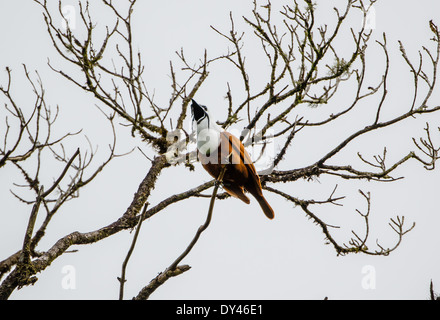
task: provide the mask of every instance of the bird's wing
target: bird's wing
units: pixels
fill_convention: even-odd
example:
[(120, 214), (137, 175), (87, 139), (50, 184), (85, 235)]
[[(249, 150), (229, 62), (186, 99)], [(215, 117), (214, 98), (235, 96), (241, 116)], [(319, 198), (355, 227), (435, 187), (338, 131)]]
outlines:
[(247, 168), (249, 173), (253, 176), (258, 177), (255, 167), (249, 154), (240, 140), (236, 137), (228, 132), (225, 131), (221, 133), (224, 135), (224, 136), (229, 142), (232, 148), (232, 152), (240, 156), (240, 162), (244, 163), (245, 164)]

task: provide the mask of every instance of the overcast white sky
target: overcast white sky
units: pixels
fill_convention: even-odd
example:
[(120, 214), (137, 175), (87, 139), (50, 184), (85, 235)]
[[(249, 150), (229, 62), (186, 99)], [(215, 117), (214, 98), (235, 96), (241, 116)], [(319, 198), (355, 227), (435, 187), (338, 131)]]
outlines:
[[(365, 210), (365, 204), (357, 189), (372, 193), (371, 232), (370, 246), (374, 249), (376, 237), (384, 247), (395, 245), (396, 236), (388, 225), (389, 219), (402, 214), (409, 223), (416, 222), (416, 228), (404, 237), (402, 245), (388, 257), (357, 255), (338, 257), (333, 247), (326, 245), (320, 228), (307, 219), (302, 211), (278, 197), (265, 193), (275, 212), (275, 220), (269, 221), (261, 212), (255, 200), (246, 205), (234, 199), (216, 202), (213, 220), (193, 250), (183, 262), (193, 267), (189, 272), (170, 280), (153, 294), (151, 299), (322, 299), (327, 296), (331, 299), (428, 299), (431, 279), (440, 293), (440, 257), (437, 246), (440, 217), (438, 185), (440, 170), (428, 171), (411, 161), (396, 173), (407, 178), (394, 183), (341, 182), (326, 176), (312, 182), (301, 181), (281, 186), (282, 190), (304, 199), (327, 197), (339, 182), (337, 195), (347, 195), (342, 207), (328, 206), (319, 211), (322, 220), (342, 227), (332, 232), (341, 243), (348, 242), (353, 227), (363, 235), (362, 221), (356, 214), (355, 209)], [(86, 133), (94, 146), (99, 145), (98, 156), (104, 160), (112, 133), (91, 99), (47, 67), (48, 57), (56, 66), (65, 67), (51, 46), (39, 7), (30, 0), (1, 2), (0, 7), (0, 69), (10, 66), (14, 73), (14, 90), (24, 110), (32, 106), (31, 89), (23, 77), (22, 62), (31, 70), (38, 70), (45, 86), (48, 102), (53, 106), (60, 105), (60, 120), (53, 135), (84, 128), (83, 133), (66, 144), (66, 149), (87, 148)], [(223, 31), (229, 31), (229, 11), (233, 12), (238, 28), (252, 34), (240, 18), (244, 15), (251, 16), (252, 1), (229, 1), (175, 0), (171, 1), (140, 1), (135, 5), (134, 37), (146, 67), (145, 82), (158, 102), (168, 103), (170, 90), (169, 60), (177, 61), (175, 51), (183, 47), (188, 58), (197, 63), (206, 48), (211, 56), (226, 52), (228, 44), (211, 29), (210, 24)], [(79, 252), (61, 255), (40, 275), (36, 284), (13, 293), (10, 299), (118, 299), (120, 268), (134, 234), (121, 232), (96, 244), (75, 247)], [(125, 211), (149, 167), (149, 162), (137, 151), (124, 158), (116, 159), (94, 183), (81, 191), (80, 197), (66, 204), (53, 220), (38, 248), (43, 252), (62, 236), (74, 231), (87, 232), (111, 223)], [(375, 5), (376, 25), (373, 37), (380, 40), (386, 31), (391, 62), (389, 96), (384, 111), (384, 117), (411, 105), (412, 78), (399, 53), (398, 39), (405, 44), (408, 55), (417, 61), (417, 51), (424, 45), (433, 48), (428, 23), (431, 18), (440, 26), (440, 3), (435, 0), (410, 1), (382, 0)], [(173, 205), (144, 223), (134, 252), (128, 266), (125, 297), (130, 298), (173, 261), (186, 247), (206, 215), (209, 199), (197, 198)], [(21, 248), (30, 207), (17, 202), (9, 192), (13, 181), (19, 183), (21, 177), (11, 165), (0, 170), (0, 261)], [(397, 160), (413, 149), (411, 138), (422, 136), (426, 117), (407, 122), (392, 129), (383, 130), (351, 144), (347, 151), (346, 160), (359, 151), (370, 157), (388, 147), (390, 161)], [(329, 132), (313, 134), (296, 140), (283, 168), (299, 167), (314, 161), (333, 140), (346, 135), (359, 118), (346, 118)], [(153, 205), (172, 194), (186, 190), (210, 179), (197, 162), (195, 173), (180, 166), (167, 169), (161, 175), (149, 201)], [(226, 81), (240, 85), (240, 75), (222, 67), (213, 67), (210, 76), (196, 97), (199, 102), (217, 110), (225, 105)], [(382, 74), (384, 60), (379, 47), (372, 42), (368, 71), (375, 84)], [(261, 50), (249, 39), (248, 62), (258, 83), (260, 67), (251, 53)], [(118, 151), (122, 153), (141, 143), (122, 130)], [(75, 274), (75, 289), (62, 288), (66, 270)], [(331, 9), (318, 14), (319, 23), (331, 23), (335, 17)], [(102, 25), (109, 20), (110, 11), (93, 12)], [(440, 113), (430, 119), (432, 129), (440, 126)], [(367, 275), (373, 278), (374, 288), (364, 286)], [(1, 71), (0, 82), (5, 84), (6, 72)], [(354, 19), (349, 21), (354, 28), (362, 23)], [(440, 99), (438, 92), (432, 101), (438, 106)], [(328, 1), (329, 7), (346, 1)], [(43, 172), (51, 182), (50, 168)], [(0, 109), (0, 121), (4, 120), (4, 110)], [(233, 92), (241, 93), (242, 87), (233, 88)], [(337, 102), (346, 103), (342, 95)], [(65, 1), (70, 6), (75, 1)]]

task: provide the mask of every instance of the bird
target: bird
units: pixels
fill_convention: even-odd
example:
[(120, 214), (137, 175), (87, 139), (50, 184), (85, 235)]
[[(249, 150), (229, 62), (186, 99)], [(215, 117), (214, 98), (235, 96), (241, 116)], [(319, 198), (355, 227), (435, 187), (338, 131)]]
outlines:
[(207, 107), (198, 103), (192, 98), (191, 110), (192, 112), (192, 119), (196, 126), (197, 148), (198, 157), (203, 167), (213, 178), (217, 179), (222, 171), (223, 165), (227, 165), (222, 182), (223, 189), (230, 195), (241, 200), (247, 204), (251, 203), (245, 192), (249, 193), (256, 199), (267, 218), (274, 219), (274, 211), (265, 198), (262, 192), (262, 188), (260, 178), (250, 157), (240, 139), (225, 130), (216, 124), (209, 112)]

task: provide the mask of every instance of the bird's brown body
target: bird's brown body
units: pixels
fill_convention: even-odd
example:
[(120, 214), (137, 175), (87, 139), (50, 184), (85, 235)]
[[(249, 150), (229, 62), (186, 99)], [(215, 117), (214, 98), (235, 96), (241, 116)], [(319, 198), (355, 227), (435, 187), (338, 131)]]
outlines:
[(239, 139), (226, 131), (220, 132), (220, 146), (208, 155), (199, 152), (199, 158), (205, 170), (214, 178), (218, 178), (224, 163), (227, 167), (223, 179), (223, 187), (226, 192), (232, 196), (237, 198), (248, 204), (251, 202), (244, 192), (247, 191), (257, 200), (266, 216), (270, 219), (274, 219), (274, 212), (262, 194), (262, 189), (259, 177), (248, 153)]

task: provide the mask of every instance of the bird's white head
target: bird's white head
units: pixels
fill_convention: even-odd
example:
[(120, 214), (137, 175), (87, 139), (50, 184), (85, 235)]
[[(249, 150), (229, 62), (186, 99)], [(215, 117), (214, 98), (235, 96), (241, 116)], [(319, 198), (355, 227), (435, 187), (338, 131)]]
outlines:
[(222, 130), (215, 122), (213, 118), (211, 117), (207, 107), (203, 105), (199, 105), (196, 101), (192, 100), (191, 108), (193, 121), (196, 125), (197, 137), (197, 144), (198, 150), (204, 154), (208, 154), (212, 152), (219, 146), (220, 142), (220, 134)]

